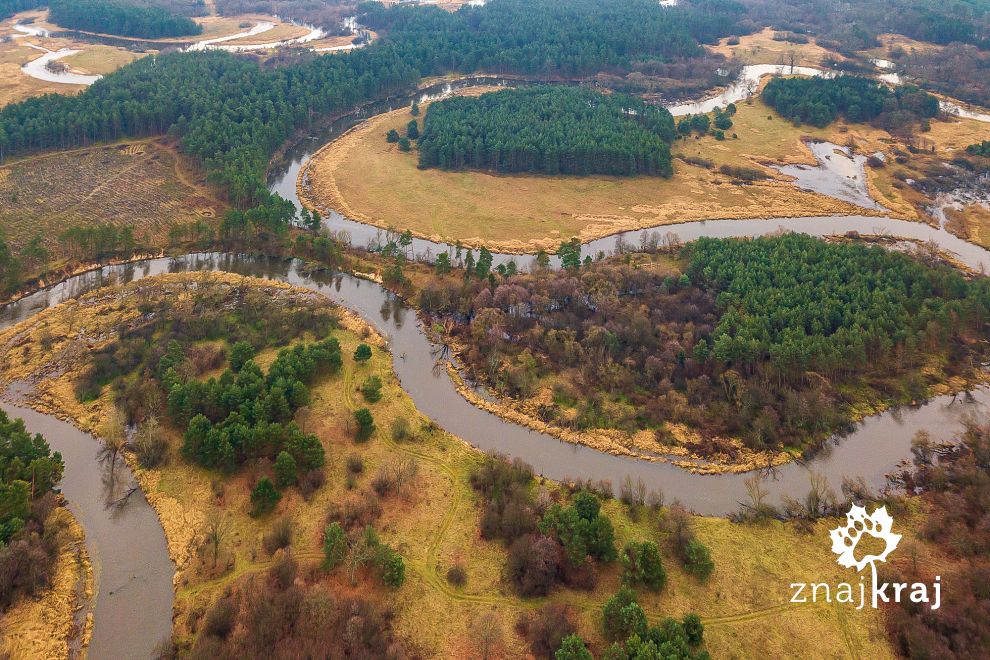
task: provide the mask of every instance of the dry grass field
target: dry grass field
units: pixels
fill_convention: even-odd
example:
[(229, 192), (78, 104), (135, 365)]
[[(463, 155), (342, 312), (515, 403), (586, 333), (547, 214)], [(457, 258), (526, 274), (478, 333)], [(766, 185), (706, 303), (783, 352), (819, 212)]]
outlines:
[(707, 46), (709, 51), (721, 54), (729, 58), (735, 58), (746, 64), (779, 64), (813, 66), (820, 66), (825, 58), (845, 59), (840, 55), (819, 46), (812, 37), (807, 45), (772, 39), (776, 31), (770, 28), (765, 28), (758, 32), (737, 38), (740, 43), (732, 45), (727, 44), (730, 38), (722, 38), (717, 46)]
[(80, 46), (80, 53), (59, 60), (66, 64), (74, 71), (87, 74), (106, 75), (144, 56), (143, 54), (103, 45), (87, 44)]
[[(391, 368), (391, 357), (360, 320), (345, 320), (343, 328), (332, 333), (340, 340), (345, 358), (342, 372), (312, 387), (312, 403), (296, 417), (305, 431), (318, 434), (328, 454), (327, 484), (307, 502), (290, 488), (270, 518), (258, 519), (247, 516), (251, 467), (226, 478), (191, 465), (178, 458), (179, 434), (172, 434), (172, 456), (166, 467), (137, 473), (161, 519), (172, 556), (178, 562), (176, 632), (180, 640), (191, 640), (193, 622), (235, 581), (272, 565), (260, 541), (272, 521), (285, 514), (293, 520), (292, 552), (304, 566), (315, 567), (320, 558), (320, 534), (328, 505), (347, 501), (366, 488), (380, 465), (395, 458), (413, 458), (419, 468), (416, 483), (407, 496), (382, 499), (383, 515), (376, 524), (384, 539), (405, 557), (407, 581), (399, 591), (383, 593), (375, 581), (359, 583), (358, 592), (386, 596), (396, 609), (396, 630), (424, 657), (471, 657), (476, 648), (472, 627), (483, 614), (493, 613), (502, 632), (502, 657), (523, 657), (528, 649), (514, 627), (519, 615), (548, 602), (568, 602), (578, 611), (579, 631), (599, 654), (603, 650), (600, 605), (620, 585), (617, 565), (603, 568), (597, 588), (589, 592), (560, 588), (544, 599), (519, 599), (502, 575), (507, 553), (501, 543), (479, 539), (480, 509), (467, 477), (480, 456), (463, 442), (429, 425), (400, 387)], [(806, 534), (779, 522), (745, 525), (714, 518), (694, 518), (697, 536), (711, 548), (716, 569), (705, 583), (686, 574), (669, 552), (663, 557), (669, 580), (662, 593), (641, 592), (640, 601), (652, 621), (693, 611), (703, 616), (707, 647), (714, 657), (892, 657), (878, 612), (831, 606), (790, 605), (788, 584), (797, 581), (846, 581), (851, 576), (834, 562), (827, 531), (835, 523), (823, 521)], [(36, 375), (39, 408), (66, 413), (86, 430), (98, 431), (112, 401), (110, 392), (90, 404), (76, 403), (71, 384), (85, 354), (76, 345), (76, 336), (112, 338), (114, 331), (139, 315), (138, 301), (166, 294), (179, 306), (204, 275), (167, 275), (92, 294), (52, 309), (0, 334), (0, 346), (17, 345), (17, 359), (0, 360), (0, 381)], [(355, 445), (348, 422), (354, 409), (365, 404), (355, 387), (370, 374), (379, 375), (385, 383), (383, 400), (370, 406), (379, 430), (369, 443)], [(654, 538), (665, 548), (655, 513), (644, 512), (635, 519), (614, 499), (603, 507), (615, 524), (617, 543)], [(211, 568), (204, 548), (205, 520), (218, 501), (230, 523), (219, 574)], [(211, 280), (230, 287), (261, 287), (272, 299), (293, 294), (289, 286), (228, 275), (210, 275)], [(366, 466), (351, 490), (347, 487), (345, 459), (356, 454)], [(359, 366), (349, 357), (360, 340), (376, 345), (372, 360)], [(443, 576), (456, 561), (466, 567), (467, 581), (463, 587), (450, 586)], [(411, 421), (412, 438), (394, 442), (388, 429), (396, 419)], [(318, 578), (340, 594), (355, 592), (338, 574)], [(899, 531), (906, 533), (915, 518), (898, 514)], [(924, 545), (917, 544), (919, 561), (929, 561)], [(269, 365), (274, 351), (265, 351), (258, 362)], [(560, 487), (547, 481), (538, 487), (552, 493)], [(63, 368), (51, 370), (53, 359)]]
[(0, 224), (15, 251), (36, 235), (41, 236), (49, 249), (56, 248), (59, 234), (71, 225), (106, 223), (133, 228), (135, 238), (144, 245), (164, 245), (169, 229), (176, 223), (198, 220), (211, 221), (223, 214), (225, 206), (208, 192), (203, 182), (172, 147), (157, 141), (148, 140), (120, 143), (66, 152), (58, 152), (14, 161), (0, 167)]

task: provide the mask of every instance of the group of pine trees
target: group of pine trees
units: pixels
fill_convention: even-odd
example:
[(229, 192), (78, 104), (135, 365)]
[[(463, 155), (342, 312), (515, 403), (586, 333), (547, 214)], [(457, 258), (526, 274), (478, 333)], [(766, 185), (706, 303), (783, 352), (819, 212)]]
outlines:
[(538, 172), (547, 174), (672, 175), (670, 146), (674, 136), (674, 121), (666, 109), (645, 104), (642, 100), (623, 95), (606, 95), (588, 90), (559, 86), (538, 86), (497, 92), (475, 97), (456, 97), (435, 103), (428, 109), (419, 143), (419, 167), (488, 169), (500, 172)]
[(823, 127), (834, 121), (841, 115), (851, 122), (871, 122), (886, 114), (894, 121), (915, 122), (919, 120), (935, 117), (939, 111), (938, 99), (914, 86), (908, 85), (893, 89), (872, 79), (843, 75), (831, 78), (774, 78), (767, 84), (762, 93), (763, 100), (785, 117), (796, 122)]
[(53, 0), (49, 4), (49, 20), (62, 27), (91, 32), (150, 39), (196, 35), (201, 34), (204, 28), (189, 18), (173, 13), (161, 6), (136, 4), (119, 0)]

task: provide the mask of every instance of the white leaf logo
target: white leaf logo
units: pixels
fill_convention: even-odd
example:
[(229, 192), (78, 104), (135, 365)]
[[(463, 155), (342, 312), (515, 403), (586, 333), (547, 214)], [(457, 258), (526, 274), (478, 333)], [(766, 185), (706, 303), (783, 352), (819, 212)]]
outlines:
[[(902, 536), (891, 532), (893, 520), (884, 506), (876, 508), (872, 515), (868, 516), (864, 507), (853, 505), (847, 515), (847, 523), (845, 527), (839, 527), (830, 531), (832, 542), (832, 551), (839, 556), (837, 562), (842, 566), (860, 571), (869, 564), (875, 569), (875, 562), (880, 561), (886, 562), (887, 555), (897, 547)], [(858, 561), (855, 556), (856, 547), (865, 533), (884, 542), (885, 546), (881, 554), (866, 555)]]

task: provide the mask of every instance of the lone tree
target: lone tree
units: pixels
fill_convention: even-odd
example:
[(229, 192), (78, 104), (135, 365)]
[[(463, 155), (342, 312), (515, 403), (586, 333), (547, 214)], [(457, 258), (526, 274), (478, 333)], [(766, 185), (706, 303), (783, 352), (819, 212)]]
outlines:
[(400, 140), (400, 136), (397, 130), (393, 128), (389, 130), (386, 137), (386, 141), (389, 143), (396, 143)]
[(216, 567), (218, 559), (220, 547), (230, 527), (230, 521), (218, 507), (211, 510), (207, 520), (207, 526), (206, 537), (207, 541), (212, 547), (212, 555), (213, 567)]
[(288, 452), (283, 450), (277, 456), (274, 464), (275, 482), (278, 487), (283, 488), (296, 483), (298, 469), (294, 457)]
[(360, 408), (354, 412), (354, 416), (357, 423), (356, 441), (363, 442), (369, 439), (374, 432), (376, 427), (371, 412), (366, 408)]
[(434, 265), (436, 274), (441, 276), (450, 272), (451, 268), (451, 263), (449, 255), (445, 252), (441, 252), (437, 257)]
[(403, 137), (398, 140), (398, 147), (400, 151), (407, 152), (411, 150), (411, 146), (410, 141), (407, 137)]
[(418, 139), (420, 134), (417, 120), (413, 119), (409, 123), (407, 127), (407, 137), (411, 140)]
[(365, 362), (372, 357), (372, 349), (366, 344), (363, 343), (358, 345), (353, 355), (353, 359), (357, 362)]
[(253, 515), (258, 516), (271, 512), (280, 499), (281, 496), (274, 484), (268, 477), (262, 477), (257, 483), (251, 493), (250, 497), (253, 508)]

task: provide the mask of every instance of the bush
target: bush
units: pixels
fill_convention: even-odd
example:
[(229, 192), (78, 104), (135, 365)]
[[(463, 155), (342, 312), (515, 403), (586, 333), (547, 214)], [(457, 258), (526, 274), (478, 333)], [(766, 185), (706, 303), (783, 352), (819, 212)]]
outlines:
[(346, 458), (346, 469), (348, 473), (355, 475), (363, 473), (364, 469), (364, 464), (363, 460), (360, 456), (352, 454)]
[(405, 577), (404, 566), (404, 562), (400, 554), (390, 548), (386, 547), (378, 561), (379, 567), (383, 582), (388, 586), (392, 588), (399, 588), (404, 582)]
[(699, 616), (694, 613), (689, 613), (684, 616), (682, 625), (690, 645), (695, 646), (700, 645), (703, 640), (703, 635), (704, 627)]
[(287, 590), (294, 582), (298, 572), (298, 564), (290, 552), (280, 552), (276, 557), (274, 563), (268, 572), (269, 577), (274, 585), (281, 590)]
[(290, 518), (286, 516), (277, 520), (263, 537), (262, 544), (268, 555), (272, 556), (279, 550), (289, 547), (291, 543), (292, 533), (292, 523)]
[(366, 408), (360, 408), (354, 412), (354, 418), (357, 423), (356, 438), (357, 442), (365, 442), (370, 438), (376, 429), (373, 417), (370, 411)]
[(554, 660), (593, 660), (593, 656), (587, 647), (583, 639), (578, 634), (571, 634), (562, 640), (561, 646), (556, 652), (554, 656)]
[(372, 357), (372, 349), (366, 344), (362, 343), (357, 346), (353, 355), (354, 362), (365, 362)]
[(607, 600), (603, 607), (604, 627), (606, 637), (611, 640), (624, 640), (634, 634), (643, 637), (647, 629), (647, 621), (643, 611), (636, 601), (634, 592), (629, 587), (622, 587), (618, 592)]
[(253, 515), (257, 516), (266, 514), (273, 510), (281, 497), (279, 492), (272, 481), (267, 477), (262, 477), (257, 483), (251, 493), (250, 499), (253, 507)]
[(305, 499), (309, 500), (310, 497), (325, 484), (326, 478), (323, 468), (314, 468), (303, 473), (302, 477), (299, 479), (298, 486), (301, 493)]
[(277, 456), (274, 464), (275, 484), (280, 488), (284, 488), (293, 484), (297, 481), (297, 466), (295, 460), (291, 454), (283, 450)]
[(541, 535), (531, 534), (518, 538), (510, 548), (507, 569), (510, 580), (521, 596), (546, 596), (559, 579), (561, 563), (563, 559), (560, 547), (554, 539)]
[(367, 491), (350, 496), (342, 505), (331, 504), (327, 518), (328, 522), (339, 522), (344, 529), (349, 532), (353, 530), (363, 528), (374, 522), (381, 514), (382, 510), (379, 500), (373, 492)]
[(151, 417), (141, 424), (135, 436), (133, 447), (138, 462), (143, 468), (151, 469), (162, 465), (167, 459), (169, 446), (168, 441), (159, 424), (155, 418)]
[(458, 587), (463, 587), (467, 581), (467, 573), (463, 566), (459, 564), (455, 564), (448, 569), (446, 576), (447, 581), (451, 584)]
[(330, 571), (337, 567), (345, 559), (348, 549), (348, 543), (346, 535), (339, 523), (334, 522), (327, 525), (324, 532), (323, 545), (324, 559), (322, 565), (325, 570)]
[(654, 591), (659, 591), (665, 586), (666, 576), (658, 547), (654, 542), (647, 541), (640, 543), (630, 543), (626, 545), (622, 555), (622, 578), (625, 583), (631, 586), (641, 584)]
[(400, 442), (410, 438), (410, 421), (405, 417), (396, 417), (391, 424), (391, 436), (393, 441)]
[(386, 141), (389, 143), (396, 143), (400, 140), (400, 136), (397, 130), (393, 128), (389, 130), (386, 136)]
[(233, 599), (221, 597), (209, 610), (206, 615), (203, 626), (203, 634), (223, 639), (227, 638), (233, 629), (239, 608)]
[(769, 178), (769, 175), (760, 169), (746, 166), (733, 166), (724, 164), (719, 167), (720, 172), (737, 180), (745, 182), (751, 182)]
[(234, 371), (239, 372), (245, 363), (252, 359), (256, 353), (255, 349), (248, 341), (236, 341), (231, 348), (229, 355), (230, 368)]
[(697, 540), (692, 540), (687, 544), (685, 552), (685, 569), (700, 579), (708, 579), (714, 568), (714, 564), (708, 548), (701, 542)]
[(544, 606), (531, 613), (522, 615), (519, 622), (519, 627), (522, 633), (529, 643), (534, 656), (538, 658), (553, 658), (555, 653), (561, 646), (564, 640), (577, 632), (576, 615), (572, 607), (566, 604), (553, 603)]
[(367, 402), (372, 403), (376, 403), (382, 398), (381, 390), (383, 385), (379, 376), (375, 375), (366, 378), (358, 388)]
[(481, 464), (472, 471), (470, 478), (471, 485), (486, 499), (494, 499), (498, 493), (508, 492), (510, 485), (515, 484), (526, 487), (533, 479), (533, 468), (518, 458), (510, 462), (503, 456), (495, 453), (485, 454)]

